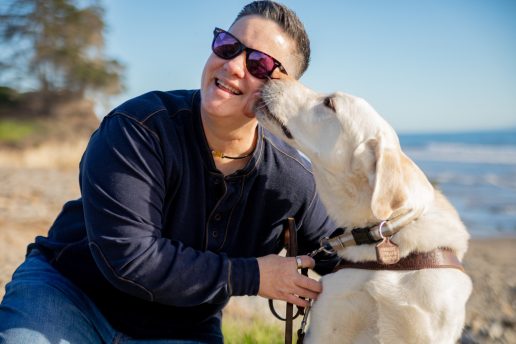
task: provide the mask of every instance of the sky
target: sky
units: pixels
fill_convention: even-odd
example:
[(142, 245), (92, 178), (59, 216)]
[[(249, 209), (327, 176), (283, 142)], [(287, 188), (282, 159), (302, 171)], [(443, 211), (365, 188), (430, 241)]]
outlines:
[[(321, 93), (341, 91), (365, 98), (399, 133), (448, 132), (506, 128), (516, 128), (516, 0), (317, 0), (285, 0), (281, 2), (296, 12), (303, 22), (310, 38), (312, 53), (310, 65), (300, 82)], [(239, 10), (250, 1), (230, 0), (209, 1), (193, 0), (182, 1), (164, 0), (103, 0), (107, 25), (106, 46), (108, 56), (118, 59), (126, 65), (126, 91), (112, 100), (113, 105), (151, 90), (199, 89), (202, 67), (211, 52), (210, 48), (214, 26), (228, 29)]]

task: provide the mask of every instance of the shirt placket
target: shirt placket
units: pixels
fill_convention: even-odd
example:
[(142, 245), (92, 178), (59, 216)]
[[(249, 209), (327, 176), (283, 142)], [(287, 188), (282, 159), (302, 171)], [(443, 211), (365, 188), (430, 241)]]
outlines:
[(213, 178), (213, 186), (223, 190), (222, 195), (212, 210), (207, 220), (206, 229), (206, 249), (215, 252), (219, 251), (224, 244), (226, 237), (232, 210), (236, 206), (238, 190), (239, 184), (240, 186), (239, 178)]

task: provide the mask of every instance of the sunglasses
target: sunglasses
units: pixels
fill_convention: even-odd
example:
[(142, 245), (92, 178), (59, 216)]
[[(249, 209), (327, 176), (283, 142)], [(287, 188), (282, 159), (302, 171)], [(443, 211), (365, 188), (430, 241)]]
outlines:
[(274, 70), (277, 68), (283, 73), (288, 75), (285, 69), (280, 62), (275, 59), (271, 56), (263, 52), (247, 47), (231, 34), (219, 28), (215, 28), (214, 33), (214, 38), (212, 44), (212, 50), (216, 56), (226, 60), (232, 59), (239, 55), (244, 51), (246, 52), (246, 67), (250, 74), (259, 79), (265, 79), (270, 78)]

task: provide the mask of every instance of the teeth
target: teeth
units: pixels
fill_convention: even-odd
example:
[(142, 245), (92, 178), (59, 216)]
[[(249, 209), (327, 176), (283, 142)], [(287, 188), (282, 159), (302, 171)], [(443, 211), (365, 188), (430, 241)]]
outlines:
[(236, 95), (238, 95), (242, 94), (241, 91), (230, 86), (217, 79), (216, 82), (218, 86)]

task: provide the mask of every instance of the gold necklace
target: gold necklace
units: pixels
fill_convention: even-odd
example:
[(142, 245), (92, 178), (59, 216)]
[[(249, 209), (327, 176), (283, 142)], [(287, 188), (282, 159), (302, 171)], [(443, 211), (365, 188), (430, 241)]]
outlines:
[(229, 156), (225, 155), (223, 152), (214, 150), (211, 150), (212, 155), (215, 157), (223, 159), (228, 159), (237, 160), (244, 159), (252, 155), (254, 151), (254, 150), (247, 154), (242, 156), (237, 157)]

